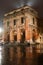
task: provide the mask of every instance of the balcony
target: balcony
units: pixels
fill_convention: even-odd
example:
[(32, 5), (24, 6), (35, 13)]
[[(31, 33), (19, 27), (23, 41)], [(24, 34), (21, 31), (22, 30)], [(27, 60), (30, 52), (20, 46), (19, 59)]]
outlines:
[(34, 24), (27, 24), (33, 28), (37, 28), (38, 27)]
[(18, 26), (18, 28), (23, 29), (25, 29), (25, 24), (22, 24)]

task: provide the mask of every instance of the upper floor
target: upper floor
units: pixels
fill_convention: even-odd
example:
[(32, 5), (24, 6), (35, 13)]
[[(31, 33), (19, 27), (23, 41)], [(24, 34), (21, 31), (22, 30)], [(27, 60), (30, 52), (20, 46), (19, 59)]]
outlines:
[(29, 27), (30, 26), (34, 28), (38, 27), (37, 26), (37, 18), (38, 16), (36, 11), (30, 7), (29, 6), (26, 6), (22, 7), (18, 9), (8, 13), (4, 15), (4, 22), (3, 20), (4, 29), (8, 30), (9, 29), (13, 29), (17, 30), (17, 28), (21, 28), (19, 29), (24, 28), (25, 30), (25, 27)]

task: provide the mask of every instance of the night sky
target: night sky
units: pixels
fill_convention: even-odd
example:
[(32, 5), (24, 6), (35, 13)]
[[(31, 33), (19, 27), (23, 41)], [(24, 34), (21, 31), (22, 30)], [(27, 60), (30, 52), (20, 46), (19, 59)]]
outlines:
[(3, 18), (4, 14), (8, 12), (18, 8), (25, 5), (28, 5), (35, 9), (38, 13), (39, 17), (39, 21), (41, 21), (37, 23), (39, 23), (40, 30), (41, 28), (43, 31), (43, 0), (0, 0), (0, 23), (0, 27), (2, 27), (2, 23), (1, 23), (3, 20)]

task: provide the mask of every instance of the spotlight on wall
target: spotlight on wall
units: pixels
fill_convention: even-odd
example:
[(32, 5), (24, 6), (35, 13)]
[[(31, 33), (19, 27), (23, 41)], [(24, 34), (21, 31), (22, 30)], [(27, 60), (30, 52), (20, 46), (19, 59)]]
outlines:
[(1, 29), (0, 27), (0, 33), (4, 32), (3, 31), (2, 27)]

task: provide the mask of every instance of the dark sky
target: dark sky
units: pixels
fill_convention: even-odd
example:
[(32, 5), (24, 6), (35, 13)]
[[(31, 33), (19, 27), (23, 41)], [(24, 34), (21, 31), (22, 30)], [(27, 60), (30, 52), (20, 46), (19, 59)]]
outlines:
[[(2, 22), (3, 15), (8, 12), (15, 9), (20, 7), (24, 5), (28, 5), (35, 9), (38, 13), (39, 17), (39, 18), (43, 20), (43, 0), (0, 0), (0, 22)], [(43, 30), (43, 23), (42, 25), (43, 22), (40, 22), (40, 25)], [(2, 23), (0, 23), (0, 28), (2, 25)]]

